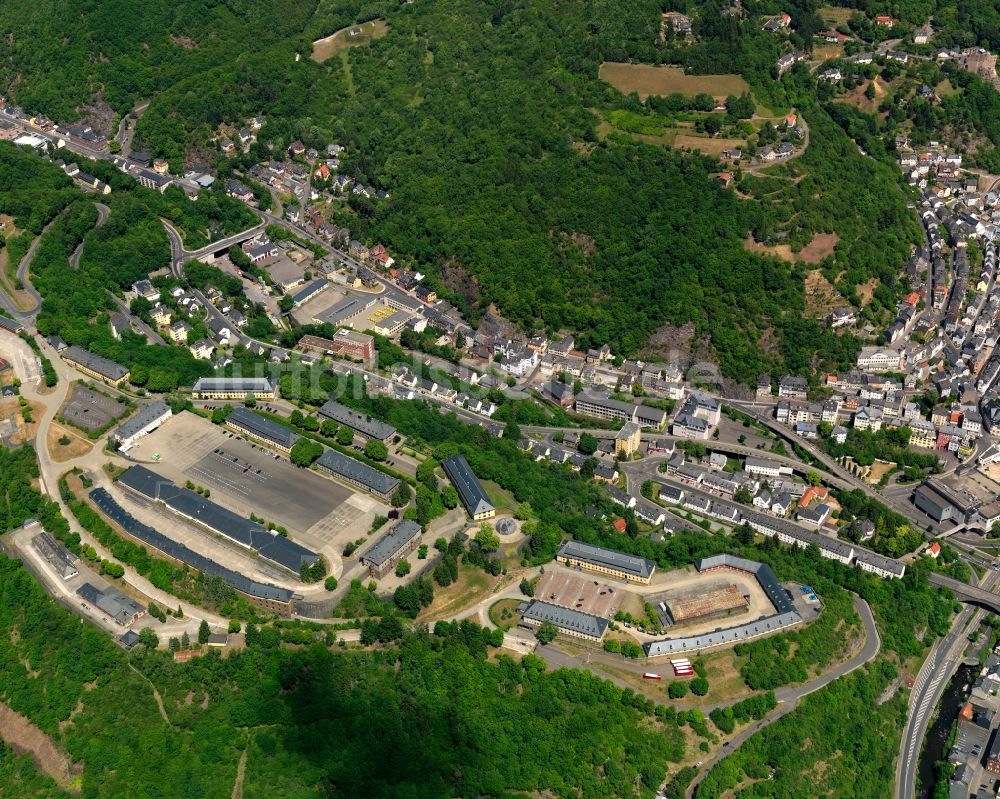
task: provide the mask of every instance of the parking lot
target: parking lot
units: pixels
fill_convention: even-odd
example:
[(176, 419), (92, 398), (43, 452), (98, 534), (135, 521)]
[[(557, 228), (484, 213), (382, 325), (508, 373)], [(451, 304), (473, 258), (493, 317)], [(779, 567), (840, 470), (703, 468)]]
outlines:
[(621, 606), (628, 594), (621, 585), (614, 586), (586, 574), (571, 574), (564, 571), (547, 571), (541, 577), (535, 589), (535, 597), (543, 601), (610, 619)]
[(81, 429), (92, 431), (100, 429), (128, 412), (128, 408), (121, 402), (94, 391), (79, 383), (74, 383), (70, 393), (59, 413), (66, 421)]
[(372, 516), (384, 508), (378, 501), (311, 471), (293, 466), (287, 458), (190, 413), (182, 413), (171, 418), (155, 432), (141, 441), (130, 453), (137, 459), (156, 461), (155, 470), (183, 486), (187, 480), (211, 490), (212, 499), (242, 515), (254, 514), (287, 529), (305, 545), (319, 549), (332, 544), (343, 532), (355, 537), (366, 531)]

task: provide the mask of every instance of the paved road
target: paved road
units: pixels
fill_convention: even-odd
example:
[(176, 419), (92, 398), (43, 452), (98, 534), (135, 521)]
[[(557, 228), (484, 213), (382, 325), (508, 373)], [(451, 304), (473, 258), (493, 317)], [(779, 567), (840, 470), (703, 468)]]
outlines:
[[(109, 207), (96, 201), (94, 204), (98, 212), (98, 218), (95, 224), (95, 228), (101, 227), (106, 221), (110, 212)], [(70, 257), (69, 262), (70, 266), (75, 270), (78, 268), (79, 262), (85, 243), (81, 241)]]
[(802, 698), (820, 689), (866, 664), (876, 657), (880, 650), (882, 642), (870, 608), (864, 600), (854, 595), (854, 606), (865, 628), (866, 642), (863, 648), (854, 656), (826, 674), (799, 686), (780, 688), (774, 692), (780, 706), (764, 719), (746, 728), (730, 741), (729, 746), (716, 751), (705, 760), (696, 777), (689, 786), (686, 796), (691, 797), (702, 780), (715, 765), (737, 749), (754, 734), (791, 712)]
[(138, 317), (133, 315), (130, 310), (129, 305), (120, 297), (109, 291), (109, 295), (120, 311), (127, 315), (135, 328), (147, 338), (147, 342), (151, 344), (166, 345), (166, 343), (159, 333)]
[[(102, 558), (118, 561), (109, 551), (78, 524), (58, 492), (58, 478), (74, 466), (99, 474), (109, 457), (98, 444), (86, 455), (66, 463), (56, 463), (52, 459), (45, 441), (48, 429), (67, 395), (71, 382), (85, 377), (69, 366), (44, 339), (36, 338), (43, 352), (51, 361), (59, 377), (58, 385), (52, 390), (42, 388), (34, 369), (29, 366), (35, 359), (34, 352), (18, 337), (0, 330), (0, 350), (14, 366), (15, 374), (22, 380), (21, 391), (25, 398), (42, 406), (43, 410), (38, 419), (38, 433), (36, 439), (36, 451), (39, 463), (41, 491), (57, 502), (71, 529), (79, 534), (83, 542), (92, 545)], [(159, 589), (129, 566), (122, 564), (125, 568), (124, 580), (142, 594), (164, 607), (177, 607), (178, 601), (176, 597)], [(228, 620), (200, 608), (185, 608), (185, 614), (195, 630), (202, 619), (207, 620), (214, 630), (227, 629)], [(140, 622), (138, 627), (151, 626), (144, 623)], [(154, 629), (161, 627), (157, 622)]]
[[(939, 699), (959, 662), (970, 632), (977, 627), (985, 611), (966, 607), (956, 618), (948, 634), (936, 642), (918, 675), (910, 694), (910, 712), (900, 745), (900, 755), (897, 759), (896, 788), (895, 796), (899, 799), (913, 799), (916, 795), (916, 777), (922, 745)], [(1000, 575), (992, 571), (983, 587), (992, 589)]]

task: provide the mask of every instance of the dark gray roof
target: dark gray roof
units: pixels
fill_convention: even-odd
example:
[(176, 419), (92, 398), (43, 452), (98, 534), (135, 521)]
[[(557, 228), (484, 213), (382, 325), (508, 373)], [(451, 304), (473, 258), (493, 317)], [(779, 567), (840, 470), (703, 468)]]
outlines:
[(327, 417), (341, 424), (346, 425), (367, 437), (384, 440), (394, 435), (396, 431), (394, 427), (380, 420), (350, 408), (333, 400), (328, 400), (319, 410), (319, 414)]
[(794, 612), (796, 607), (785, 591), (780, 585), (770, 566), (766, 564), (728, 554), (721, 554), (697, 560), (695, 566), (699, 572), (723, 567), (747, 572), (755, 575), (760, 585), (779, 614)]
[(242, 406), (233, 407), (226, 420), (227, 423), (234, 424), (250, 431), (258, 437), (289, 449), (300, 438), (298, 434), (277, 422), (253, 412)]
[(118, 439), (124, 439), (129, 438), (139, 432), (169, 411), (167, 404), (160, 399), (143, 406), (137, 414), (119, 426), (114, 435)]
[(655, 561), (638, 557), (577, 541), (569, 540), (563, 542), (559, 548), (557, 556), (567, 557), (592, 563), (599, 566), (623, 571), (644, 579), (650, 577), (655, 567)]
[(312, 281), (294, 294), (292, 298), (295, 304), (301, 304), (314, 295), (325, 289), (330, 284), (324, 279), (317, 279)]
[(0, 329), (4, 329), (15, 333), (20, 331), (23, 329), (23, 325), (18, 321), (1, 314), (0, 315)]
[(97, 607), (120, 624), (125, 625), (131, 623), (134, 617), (145, 612), (145, 607), (110, 585), (101, 591), (89, 583), (84, 583), (77, 591), (78, 596)]
[(299, 544), (237, 514), (185, 488), (177, 487), (170, 481), (142, 466), (132, 466), (121, 475), (119, 482), (148, 498), (162, 502), (171, 510), (204, 526), (254, 551), (259, 555), (298, 574), (303, 564), (313, 564), (319, 559), (318, 555)]
[(197, 380), (192, 388), (192, 392), (207, 392), (230, 391), (247, 393), (252, 392), (274, 392), (274, 386), (268, 378), (260, 377), (256, 378), (246, 377), (202, 377)]
[(374, 544), (360, 559), (363, 564), (369, 564), (378, 567), (387, 562), (416, 537), (420, 535), (421, 531), (420, 525), (413, 521), (405, 519), (396, 523), (383, 535)]
[(495, 509), (493, 504), (476, 477), (464, 456), (460, 454), (445, 459), (442, 463), (442, 467), (453, 484), (467, 510), (472, 516)]
[(608, 625), (608, 621), (602, 618), (575, 610), (554, 605), (538, 600), (533, 600), (523, 614), (523, 618), (541, 623), (547, 621), (551, 622), (561, 629), (574, 631), (598, 638), (603, 637)]
[(62, 354), (63, 358), (93, 371), (111, 380), (118, 381), (125, 377), (129, 371), (126, 367), (108, 359), (90, 352), (78, 346), (74, 345), (66, 349)]
[(328, 470), (334, 474), (358, 482), (379, 494), (386, 495), (395, 490), (399, 483), (399, 479), (383, 472), (333, 449), (326, 449), (316, 462), (317, 466)]
[(283, 602), (289, 602), (294, 596), (292, 591), (269, 584), (255, 581), (239, 573), (227, 568), (175, 541), (137, 520), (120, 506), (104, 488), (97, 488), (90, 492), (90, 497), (102, 512), (131, 535), (172, 558), (189, 565), (207, 575), (218, 577), (235, 589), (250, 596)]

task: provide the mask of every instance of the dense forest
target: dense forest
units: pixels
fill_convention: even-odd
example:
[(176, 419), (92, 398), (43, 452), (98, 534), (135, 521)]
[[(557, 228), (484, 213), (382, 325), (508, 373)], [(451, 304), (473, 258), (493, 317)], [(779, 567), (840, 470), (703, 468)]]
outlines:
[[(166, 651), (125, 654), (103, 633), (54, 604), (19, 563), (0, 556), (0, 625), (11, 633), (0, 647), (0, 698), (40, 727), (81, 766), (84, 797), (152, 796), (231, 797), (240, 757), (245, 753), (244, 797), (379, 797), (512, 796), (526, 790), (564, 797), (649, 796), (684, 750), (682, 730), (651, 702), (580, 671), (546, 672), (540, 658), (487, 660), (488, 649), (475, 624), (407, 635), (396, 650), (344, 653), (319, 642), (293, 650), (280, 646), (276, 629), (247, 629), (248, 649), (222, 658), (215, 653), (178, 665)], [(0, 775), (19, 766), (23, 784), (43, 783), (24, 763), (7, 765), (0, 750)], [(5, 780), (0, 796), (26, 796), (10, 790)], [(163, 699), (160, 712), (151, 688)]]
[[(216, 126), (267, 113), (260, 139), (280, 149), (296, 138), (318, 146), (335, 139), (349, 145), (348, 172), (392, 191), (392, 201), (376, 207), (358, 203), (344, 221), (363, 238), (387, 241), (399, 255), (431, 273), (432, 283), (475, 318), (492, 304), (525, 329), (574, 329), (582, 346), (606, 341), (626, 354), (643, 351), (652, 336), (690, 322), (716, 353), (725, 374), (749, 382), (761, 369), (841, 367), (852, 361), (857, 347), (850, 337), (834, 336), (805, 314), (804, 269), (744, 249), (749, 232), (765, 240), (784, 235), (797, 248), (817, 233), (836, 233), (841, 241), (823, 267), (850, 300), (855, 285), (874, 276), (886, 281), (887, 303), (898, 293), (891, 282), (917, 235), (889, 172), (863, 158), (823, 109), (810, 101), (812, 87), (790, 82), (776, 90), (769, 78), (777, 48), (750, 19), (734, 32), (710, 23), (711, 4), (704, 5), (699, 47), (657, 45), (660, 9), (656, 2), (572, 4), (452, 0), (431, 4), (242, 4), (237, 8), (204, 1), (180, 10), (158, 1), (138, 26), (111, 17), (115, 2), (40, 31), (35, 7), (23, 1), (4, 5), (0, 21), (31, 31), (43, 44), (28, 48), (16, 37), (0, 67), (0, 81), (18, 76), (17, 100), (61, 117), (82, 113), (95, 85), (118, 113), (152, 98), (139, 123), (139, 137), (180, 170), (186, 153), (205, 153)], [(785, 199), (739, 200), (714, 182), (715, 160), (615, 136), (602, 140), (593, 108), (607, 113), (636, 103), (597, 79), (600, 62), (632, 58), (649, 62), (676, 60), (696, 71), (734, 71), (747, 75), (755, 93), (779, 110), (797, 104), (817, 132), (797, 174), (788, 175)], [(308, 58), (312, 39), (381, 13), (390, 24), (387, 36), (320, 65)], [(870, 234), (874, 220), (882, 233), (876, 242)], [(741, 47), (719, 46), (735, 35)], [(65, 81), (53, 77), (74, 69)]]

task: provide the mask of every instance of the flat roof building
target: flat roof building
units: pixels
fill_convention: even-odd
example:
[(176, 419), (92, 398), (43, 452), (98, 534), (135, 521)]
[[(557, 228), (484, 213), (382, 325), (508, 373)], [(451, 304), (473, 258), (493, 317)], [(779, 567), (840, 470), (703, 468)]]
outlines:
[(602, 640), (608, 626), (607, 620), (591, 614), (555, 605), (538, 600), (533, 600), (522, 615), (522, 622), (528, 626), (537, 627), (547, 621), (555, 625), (561, 633), (570, 636), (595, 641)]
[(376, 543), (359, 559), (363, 566), (368, 566), (370, 577), (379, 578), (385, 576), (401, 560), (417, 546), (421, 532), (421, 526), (412, 520), (404, 519), (392, 526), (387, 532), (377, 539)]
[(334, 356), (350, 358), (361, 361), (368, 361), (375, 356), (374, 336), (342, 328), (337, 330), (332, 338), (326, 338), (310, 335), (302, 336), (297, 345), (299, 349), (317, 351)]
[(132, 446), (141, 438), (150, 433), (173, 415), (169, 406), (163, 400), (157, 400), (143, 406), (137, 414), (119, 426), (112, 436), (114, 440), (122, 450), (126, 450)]
[(274, 421), (251, 411), (244, 407), (240, 406), (233, 408), (225, 420), (226, 425), (247, 435), (287, 453), (300, 437), (297, 433)]
[(354, 410), (334, 400), (329, 400), (319, 408), (319, 414), (350, 428), (366, 439), (376, 439), (386, 443), (395, 435), (396, 431), (394, 427), (369, 415)]
[(129, 369), (113, 361), (90, 352), (75, 345), (68, 348), (61, 353), (62, 358), (81, 371), (88, 375), (115, 386), (119, 385), (127, 380), (130, 374)]
[(641, 558), (612, 550), (569, 539), (561, 544), (556, 555), (556, 560), (571, 567), (577, 567), (625, 580), (645, 584), (649, 583), (655, 570), (655, 564), (652, 560)]
[(333, 449), (326, 449), (316, 462), (317, 467), (344, 481), (361, 488), (384, 500), (388, 500), (401, 484), (399, 479)]
[(465, 457), (460, 454), (444, 459), (442, 466), (446, 474), (453, 484), (462, 502), (470, 516), (476, 521), (491, 518), (495, 515), (495, 509), (489, 497), (472, 471)]
[(249, 396), (259, 399), (272, 400), (277, 397), (277, 386), (267, 378), (261, 377), (256, 378), (236, 377), (204, 377), (198, 379), (192, 388), (192, 396), (196, 399), (235, 399), (242, 400)]

